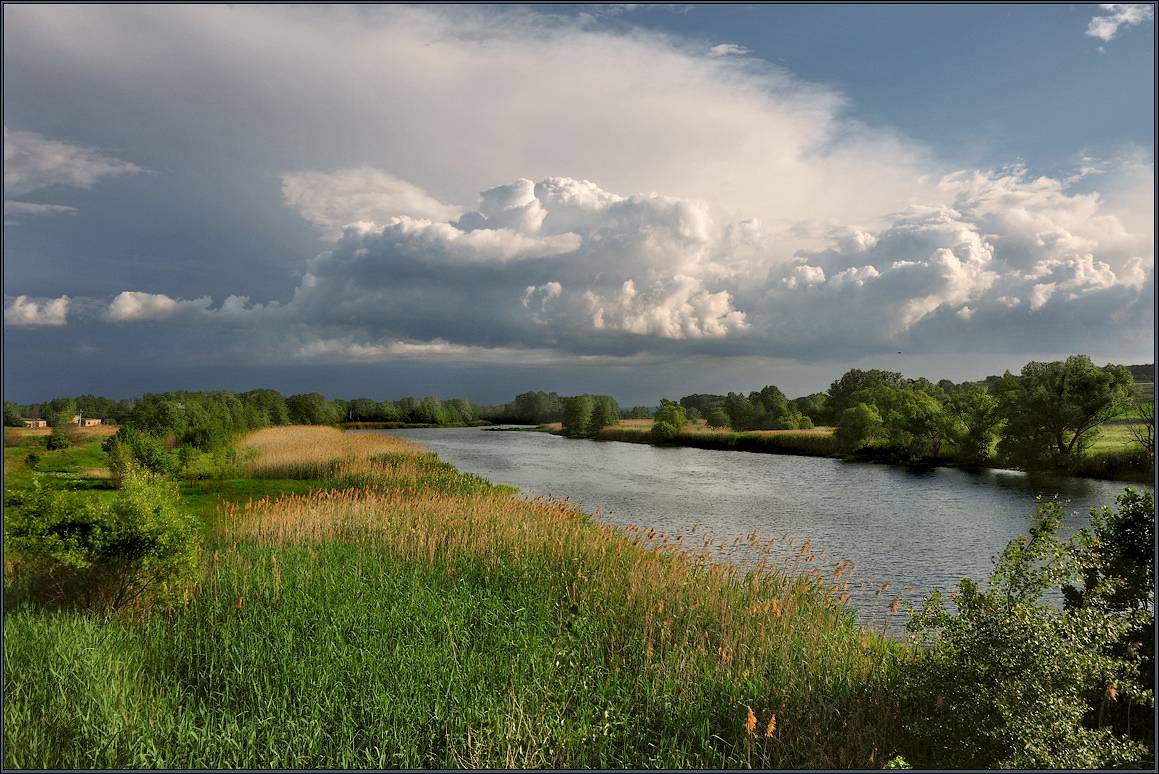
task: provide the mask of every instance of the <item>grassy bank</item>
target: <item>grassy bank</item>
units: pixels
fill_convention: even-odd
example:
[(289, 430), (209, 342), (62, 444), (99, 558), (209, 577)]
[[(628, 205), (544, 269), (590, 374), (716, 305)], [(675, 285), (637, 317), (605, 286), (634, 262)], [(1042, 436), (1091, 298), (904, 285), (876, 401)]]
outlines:
[[(651, 434), (652, 420), (622, 420), (615, 425), (603, 428), (593, 437), (598, 440), (681, 446), (707, 449), (883, 461), (885, 457), (869, 448), (855, 456), (844, 452), (839, 447), (832, 427), (823, 426), (807, 430), (771, 430), (736, 432), (729, 429), (711, 429), (702, 421), (686, 425), (673, 441), (657, 442)], [(1151, 483), (1153, 470), (1133, 439), (1131, 420), (1115, 420), (1107, 423), (1087, 454), (1069, 473), (1073, 475), (1121, 481)], [(562, 424), (552, 423), (536, 429), (563, 435)], [(957, 464), (952, 459), (940, 459), (935, 464), (953, 466)]]
[[(899, 751), (899, 701), (892, 681), (905, 649), (856, 625), (852, 612), (840, 602), (840, 577), (791, 576), (764, 565), (744, 577), (713, 559), (724, 546), (602, 526), (567, 503), (522, 500), (395, 437), (347, 435), (329, 427), (265, 429), (248, 437), (249, 465), (233, 479), (185, 483), (183, 501), (198, 508), (209, 527), (197, 582), (180, 601), (148, 611), (104, 617), (26, 604), (5, 611), (5, 766), (10, 767), (723, 767), (878, 768)], [(5, 451), (6, 486), (28, 482), (19, 448)], [(87, 481), (88, 459), (80, 459), (68, 476), (43, 476), (51, 486)], [(60, 452), (46, 452), (38, 465), (69, 467)]]

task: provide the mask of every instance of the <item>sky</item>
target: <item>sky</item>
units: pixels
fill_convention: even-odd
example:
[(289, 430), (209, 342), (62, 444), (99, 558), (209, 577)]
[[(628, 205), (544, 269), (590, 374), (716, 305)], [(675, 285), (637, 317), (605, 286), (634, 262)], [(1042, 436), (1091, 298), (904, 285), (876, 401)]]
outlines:
[(1151, 363), (1154, 344), (1154, 7), (1114, 4), (950, 6), (876, 5), (268, 6), (4, 5), (4, 392), (20, 403), (88, 392), (122, 398), (166, 389), (275, 389), (381, 399), (430, 394), (496, 404), (526, 390), (611, 393), (627, 405), (698, 392), (747, 391), (775, 383), (791, 396), (819, 391), (852, 366), (960, 381), (1082, 352), (1100, 362)]

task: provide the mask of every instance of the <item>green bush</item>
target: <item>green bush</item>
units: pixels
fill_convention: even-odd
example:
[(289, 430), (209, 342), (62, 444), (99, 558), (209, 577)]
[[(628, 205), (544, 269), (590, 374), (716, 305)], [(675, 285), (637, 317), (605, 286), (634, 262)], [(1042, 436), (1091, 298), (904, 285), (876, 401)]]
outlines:
[(41, 456), (35, 452), (30, 452), (25, 456), (25, 461), (26, 465), (30, 468), (34, 468), (41, 460)]
[(962, 580), (954, 597), (956, 615), (947, 610), (938, 591), (927, 599), (923, 609), (913, 614), (907, 628), (929, 646), (912, 660), (902, 680), (913, 764), (924, 768), (1101, 768), (1139, 763), (1147, 753), (1146, 746), (1115, 734), (1091, 700), (1094, 695), (1102, 702), (1132, 701), (1150, 705), (1152, 695), (1138, 683), (1138, 664), (1115, 654), (1112, 647), (1141, 622), (1144, 611), (1118, 611), (1109, 604), (1111, 584), (1100, 584), (1083, 607), (1062, 608), (1057, 603), (1063, 587), (1081, 580), (1092, 558), (1095, 539), (1084, 530), (1065, 542), (1058, 535), (1063, 509), (1054, 502), (1041, 505), (1029, 537), (1015, 538), (999, 556), (987, 591), (971, 580)]
[(651, 434), (654, 440), (665, 442), (671, 441), (679, 435), (680, 429), (675, 425), (666, 421), (656, 421), (651, 428)]
[(119, 485), (136, 471), (142, 471), (167, 477), (177, 471), (178, 463), (175, 457), (166, 447), (161, 438), (139, 430), (131, 426), (125, 426), (103, 443), (101, 448), (108, 454), (108, 464), (114, 480)]
[(54, 451), (69, 448), (72, 444), (71, 438), (63, 431), (58, 426), (47, 439), (46, 446), (47, 450)]
[(38, 479), (29, 490), (7, 493), (6, 548), (14, 562), (14, 582), (34, 599), (84, 609), (107, 607), (115, 609), (157, 598), (191, 576), (196, 564), (196, 528), (191, 516), (178, 508), (176, 491), (170, 482), (138, 473), (128, 474), (117, 497), (112, 502), (47, 488)]

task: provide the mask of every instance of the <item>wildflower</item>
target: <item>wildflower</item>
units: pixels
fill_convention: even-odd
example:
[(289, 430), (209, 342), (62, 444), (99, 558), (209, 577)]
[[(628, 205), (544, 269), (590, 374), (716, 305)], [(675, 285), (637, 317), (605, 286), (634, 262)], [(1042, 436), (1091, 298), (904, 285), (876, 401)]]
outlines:
[(747, 713), (746, 719), (744, 725), (745, 730), (750, 734), (753, 734), (756, 726), (756, 717), (751, 707), (746, 705)]
[(777, 724), (775, 712), (771, 715), (766, 728), (765, 734), (765, 738), (772, 737), (775, 732)]

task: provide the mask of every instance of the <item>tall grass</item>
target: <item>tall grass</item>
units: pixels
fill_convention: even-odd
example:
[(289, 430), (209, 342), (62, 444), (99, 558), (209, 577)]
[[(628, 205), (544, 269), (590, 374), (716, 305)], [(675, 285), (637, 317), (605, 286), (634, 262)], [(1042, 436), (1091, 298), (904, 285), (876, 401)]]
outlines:
[[(6, 766), (323, 767), (881, 767), (896, 751), (899, 712), (890, 680), (905, 653), (899, 645), (858, 627), (833, 578), (791, 574), (760, 560), (748, 574), (717, 561), (721, 544), (599, 524), (566, 502), (521, 499), (453, 469), (403, 440), (316, 427), (261, 430), (245, 441), (256, 453), (251, 475), (286, 478), (313, 474), (342, 484), (329, 489), (221, 505), (215, 536), (204, 551), (201, 583), (185, 602), (138, 621), (101, 621), (26, 612), (5, 617)], [(59, 722), (36, 723), (41, 705), (53, 707)]]
[[(808, 430), (777, 430), (736, 432), (729, 429), (713, 429), (701, 424), (686, 426), (672, 443), (676, 445), (708, 449), (718, 449), (811, 456), (837, 456), (839, 450), (832, 428), (825, 427)], [(601, 430), (596, 437), (602, 440), (648, 443), (652, 443), (651, 422), (647, 420), (630, 420)]]

